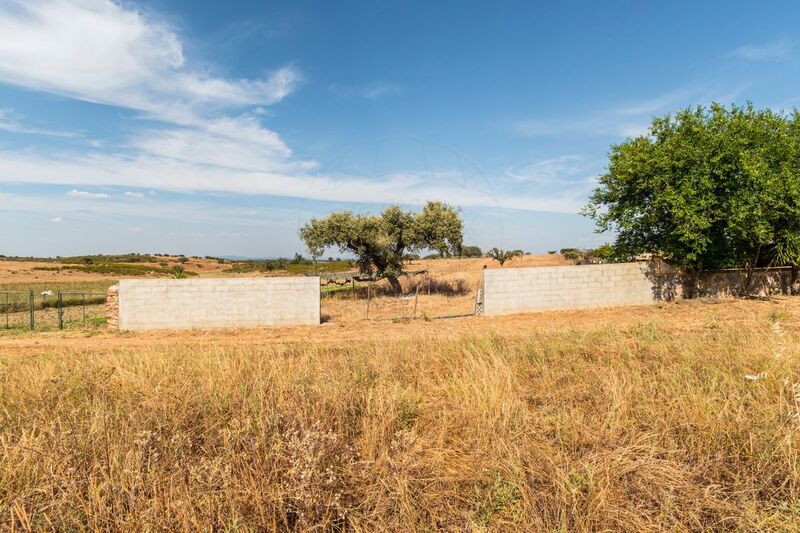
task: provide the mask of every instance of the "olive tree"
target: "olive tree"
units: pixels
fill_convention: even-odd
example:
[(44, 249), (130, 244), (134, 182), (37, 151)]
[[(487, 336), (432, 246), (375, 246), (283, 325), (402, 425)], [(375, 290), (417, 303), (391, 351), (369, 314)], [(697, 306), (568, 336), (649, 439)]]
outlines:
[(349, 211), (335, 212), (322, 219), (314, 218), (301, 228), (300, 237), (312, 254), (321, 255), (327, 247), (336, 247), (342, 252), (350, 252), (356, 256), (359, 269), (362, 274), (387, 279), (395, 292), (401, 292), (401, 286), (397, 276), (402, 274), (405, 260), (408, 255), (425, 249), (432, 250), (444, 257), (460, 255), (463, 236), (463, 224), (457, 210), (442, 202), (429, 201), (419, 212), (408, 211), (397, 205), (389, 206), (378, 215), (355, 214)]
[(494, 247), (488, 251), (486, 255), (490, 258), (497, 261), (502, 268), (506, 262), (511, 261), (514, 257), (518, 257), (524, 255), (521, 250), (504, 250)]
[(749, 268), (748, 287), (754, 267), (760, 264), (800, 265), (800, 115), (796, 112), (789, 116), (767, 110), (758, 110), (749, 105), (742, 107), (713, 104), (710, 108), (696, 107), (653, 120), (649, 133), (612, 147), (608, 167), (584, 212), (595, 219), (599, 231), (616, 231), (614, 250), (622, 257), (644, 253), (658, 254), (698, 274), (702, 269)]

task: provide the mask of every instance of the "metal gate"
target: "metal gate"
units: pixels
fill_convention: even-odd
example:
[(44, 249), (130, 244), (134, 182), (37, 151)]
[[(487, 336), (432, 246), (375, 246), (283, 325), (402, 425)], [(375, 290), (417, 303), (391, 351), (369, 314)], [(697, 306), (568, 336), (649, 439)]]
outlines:
[(0, 291), (0, 328), (36, 331), (90, 328), (104, 325), (106, 320), (105, 304), (107, 295), (101, 292), (87, 291), (72, 291), (56, 292), (47, 290), (41, 292), (31, 291)]

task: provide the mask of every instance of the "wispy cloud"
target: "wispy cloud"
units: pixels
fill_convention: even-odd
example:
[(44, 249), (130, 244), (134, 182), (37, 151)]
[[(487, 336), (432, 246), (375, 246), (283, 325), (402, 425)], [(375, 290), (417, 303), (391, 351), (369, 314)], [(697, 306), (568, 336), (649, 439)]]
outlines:
[[(519, 209), (574, 213), (581, 207), (583, 199), (572, 190), (527, 196), (518, 194), (495, 193), (485, 184), (459, 176), (426, 172), (395, 173), (381, 176), (335, 175), (316, 171), (312, 173), (293, 167), (290, 172), (274, 171), (258, 171), (245, 168), (232, 168), (142, 154), (132, 156), (92, 154), (55, 157), (50, 154), (21, 153), (0, 150), (0, 183), (18, 183), (17, 175), (26, 175), (26, 183), (75, 185), (86, 187), (135, 187), (143, 190), (157, 187), (176, 192), (199, 192), (278, 196), (338, 202), (376, 204), (386, 203), (421, 204), (431, 198), (443, 198), (458, 206), (492, 206)], [(67, 196), (87, 199), (109, 197), (107, 193), (92, 193), (82, 189), (74, 189)], [(145, 207), (148, 202), (127, 202)]]
[(517, 181), (533, 183), (541, 185), (567, 184), (573, 185), (580, 180), (588, 181), (587, 176), (591, 175), (593, 170), (597, 170), (598, 165), (588, 161), (583, 157), (578, 155), (563, 155), (557, 157), (541, 159), (521, 166), (511, 167), (506, 170), (506, 175)]
[(143, 199), (145, 194), (137, 192), (125, 191), (124, 194), (125, 197), (133, 199)]
[(363, 85), (343, 85), (335, 84), (328, 87), (331, 91), (341, 96), (351, 98), (361, 98), (369, 100), (375, 100), (387, 96), (401, 92), (400, 86), (391, 83), (383, 82), (374, 82)]
[[(197, 222), (208, 223), (223, 227), (249, 226), (260, 227), (274, 224), (291, 218), (294, 213), (283, 209), (263, 209), (259, 210), (217, 205), (209, 201), (195, 197), (181, 197), (153, 202), (131, 202), (112, 196), (103, 202), (93, 202), (89, 205), (85, 202), (77, 202), (64, 196), (56, 197), (35, 192), (20, 193), (6, 193), (0, 206), (0, 212), (31, 213), (40, 214), (49, 218), (55, 213), (60, 213), (55, 217), (62, 220), (83, 219), (94, 216), (131, 220), (135, 219), (150, 220), (155, 219), (179, 222)], [(135, 223), (135, 227), (143, 227)]]
[(299, 74), (291, 65), (280, 68), (264, 79), (255, 80), (225, 79), (188, 66), (180, 38), (166, 23), (131, 8), (129, 4), (121, 5), (108, 0), (87, 0), (76, 2), (65, 0), (32, 0), (28, 2), (4, 2), (0, 7), (0, 81), (32, 89), (56, 93), (83, 100), (119, 106), (154, 114), (177, 108), (184, 113), (208, 105), (274, 104), (289, 94), (299, 81)]
[(757, 45), (747, 45), (737, 48), (734, 53), (737, 57), (753, 61), (782, 61), (790, 59), (793, 53), (794, 44), (787, 39), (782, 39), (768, 43)]
[(630, 103), (622, 106), (615, 110), (616, 113), (627, 115), (649, 115), (667, 109), (673, 108), (677, 105), (697, 97), (706, 92), (705, 88), (700, 86), (685, 86), (665, 93), (652, 98)]
[[(186, 57), (180, 37), (170, 26), (150, 13), (137, 11), (130, 3), (120, 4), (107, 0), (34, 0), (26, 3), (0, 3), (0, 82), (86, 101), (116, 106), (135, 111), (152, 120), (172, 125), (173, 131), (154, 129), (136, 135), (128, 149), (161, 152), (188, 147), (194, 141), (196, 154), (200, 155), (199, 147), (210, 153), (222, 154), (228, 148), (257, 146), (262, 152), (262, 163), (272, 155), (283, 161), (291, 152), (276, 133), (262, 126), (255, 113), (233, 116), (226, 114), (231, 107), (275, 105), (296, 89), (303, 77), (293, 65), (283, 66), (262, 79), (248, 80), (221, 77), (193, 67)], [(66, 136), (68, 132), (24, 128), (17, 122), (10, 122), (6, 112), (0, 118), (0, 130)], [(223, 140), (227, 143), (211, 149), (208, 143)]]
[(535, 137), (565, 135), (626, 137), (634, 137), (648, 133), (650, 117), (641, 116), (638, 120), (618, 114), (605, 113), (597, 115), (590, 115), (584, 118), (550, 119), (523, 120), (516, 123), (514, 127), (519, 134), (526, 137)]
[(56, 223), (60, 223), (64, 220), (63, 219), (62, 217), (53, 217), (52, 219), (51, 217), (51, 222)]
[[(370, 176), (325, 173), (314, 160), (298, 158), (278, 134), (262, 125), (265, 114), (257, 108), (278, 103), (299, 86), (301, 75), (292, 65), (284, 66), (261, 80), (242, 80), (213, 75), (192, 66), (177, 31), (156, 16), (136, 10), (131, 3), (117, 3), (106, 0), (35, 0), (23, 3), (0, 3), (0, 82), (86, 101), (127, 108), (149, 119), (148, 124), (135, 127), (131, 135), (115, 147), (97, 146), (81, 152), (48, 149), (0, 150), (0, 183), (53, 184), (71, 188), (68, 199), (107, 200), (92, 203), (93, 210), (114, 213), (129, 209), (139, 213), (153, 213), (149, 202), (128, 202), (123, 191), (156, 190), (279, 196), (343, 202), (419, 204), (431, 198), (442, 198), (462, 206), (498, 206), (510, 208), (574, 213), (583, 202), (571, 191), (525, 197), (518, 194), (495, 194), (490, 190), (467, 186), (455, 179), (434, 179), (430, 172), (408, 172)], [(375, 82), (353, 90), (352, 95), (367, 99), (381, 98), (400, 89), (392, 84)], [(90, 192), (95, 188), (116, 193)]]
[(22, 122), (22, 117), (9, 108), (0, 108), (0, 130), (14, 133), (18, 133), (59, 137), (75, 137), (79, 135), (75, 132), (34, 127)]
[[(160, 125), (138, 129), (110, 156), (96, 156), (91, 153), (31, 154), (24, 165), (36, 165), (38, 176), (27, 176), (21, 179), (30, 183), (55, 182), (76, 185), (103, 185), (102, 179), (89, 180), (79, 175), (88, 171), (96, 177), (115, 174), (110, 168), (89, 170), (85, 165), (122, 163), (126, 169), (104, 185), (134, 186), (138, 181), (125, 182), (120, 180), (135, 174), (135, 165), (161, 176), (161, 180), (148, 182), (148, 188), (185, 189), (185, 177), (172, 178), (172, 170), (206, 166), (217, 168), (214, 178), (222, 183), (236, 179), (216, 167), (265, 172), (295, 172), (315, 168), (315, 161), (292, 161), (292, 152), (278, 134), (262, 125), (263, 106), (278, 103), (294, 90), (303, 78), (292, 65), (279, 68), (263, 79), (245, 80), (220, 77), (192, 67), (179, 36), (171, 27), (152, 13), (143, 13), (128, 3), (123, 4), (105, 0), (34, 0), (26, 3), (0, 3), (0, 82), (86, 101), (111, 105), (135, 111)], [(0, 116), (0, 130), (66, 136), (70, 133), (23, 127), (10, 110), (3, 110)], [(57, 178), (45, 168), (48, 160), (59, 166), (69, 160), (69, 174)], [(230, 115), (231, 110), (243, 106), (256, 106), (252, 111)], [(83, 191), (75, 190), (73, 197), (102, 198)], [(20, 182), (20, 177), (5, 175), (0, 181)], [(95, 141), (87, 144), (90, 149), (108, 148)], [(209, 186), (199, 179), (195, 183), (201, 190)]]
[(91, 192), (74, 189), (66, 193), (66, 196), (73, 198), (92, 199), (108, 199), (109, 195), (105, 193), (91, 193)]
[(581, 117), (561, 117), (557, 119), (532, 119), (519, 121), (513, 126), (520, 135), (532, 137), (562, 135), (605, 136), (628, 138), (647, 134), (653, 115), (668, 113), (687, 106), (717, 102), (727, 104), (736, 99), (748, 87), (744, 84), (731, 87), (723, 87), (713, 84), (696, 84), (678, 88), (654, 97), (611, 106), (606, 110), (591, 112)]

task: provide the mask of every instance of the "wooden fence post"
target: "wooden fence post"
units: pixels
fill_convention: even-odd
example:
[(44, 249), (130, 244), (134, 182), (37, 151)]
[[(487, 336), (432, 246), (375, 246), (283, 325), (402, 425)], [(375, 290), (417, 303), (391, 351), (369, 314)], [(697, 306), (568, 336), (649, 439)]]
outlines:
[(59, 330), (63, 330), (63, 304), (62, 293), (59, 291), (57, 295), (57, 308), (58, 326)]
[(34, 291), (30, 289), (29, 294), (29, 324), (31, 332), (35, 329), (35, 318), (34, 305), (35, 307)]

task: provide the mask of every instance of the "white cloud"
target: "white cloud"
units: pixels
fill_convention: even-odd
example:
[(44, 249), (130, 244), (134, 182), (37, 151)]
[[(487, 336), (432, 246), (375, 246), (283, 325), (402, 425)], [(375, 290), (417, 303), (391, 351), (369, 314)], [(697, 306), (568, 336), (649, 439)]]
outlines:
[(58, 137), (74, 137), (79, 134), (69, 131), (58, 130), (39, 128), (26, 125), (21, 122), (21, 117), (15, 113), (13, 109), (4, 109), (0, 108), (0, 130), (15, 133), (31, 134)]
[(28, 0), (23, 2), (13, 1), (0, 4), (0, 81), (27, 88), (55, 93), (82, 100), (134, 109), (153, 115), (191, 116), (196, 109), (210, 105), (274, 104), (291, 92), (300, 80), (299, 73), (291, 66), (282, 67), (263, 80), (232, 80), (214, 76), (188, 65), (180, 38), (167, 24), (130, 7), (107, 0)]
[(145, 194), (136, 192), (127, 191), (123, 193), (125, 197), (133, 199), (143, 199)]
[[(49, 218), (54, 211), (60, 213), (57, 218), (64, 218), (85, 220), (89, 217), (100, 217), (110, 219), (122, 217), (131, 218), (142, 218), (142, 222), (157, 219), (180, 223), (210, 223), (220, 227), (257, 226), (273, 225), (277, 222), (284, 222), (297, 213), (283, 209), (271, 209), (255, 210), (244, 208), (217, 205), (198, 198), (151, 202), (127, 202), (121, 199), (110, 198), (104, 202), (78, 203), (67, 197), (44, 196), (35, 194), (9, 194), (2, 195), (3, 200), (0, 204), (0, 213), (6, 212), (27, 214), (36, 213)], [(135, 221), (131, 226), (138, 227), (145, 227)]]
[(737, 56), (744, 59), (755, 61), (783, 61), (791, 58), (794, 46), (792, 42), (786, 39), (783, 39), (760, 45), (748, 45), (737, 48), (734, 53)]
[(52, 219), (51, 217), (51, 222), (56, 223), (60, 223), (64, 220), (63, 219), (62, 217), (53, 217)]
[[(260, 124), (265, 114), (257, 109), (242, 113), (240, 107), (277, 104), (299, 84), (301, 75), (291, 66), (284, 67), (262, 80), (226, 79), (193, 66), (176, 31), (152, 15), (133, 9), (131, 4), (100, 0), (31, 0), (24, 2), (0, 3), (0, 82), (22, 87), (134, 110), (161, 125), (138, 128), (117, 151), (72, 153), (55, 150), (0, 150), (0, 183), (56, 184), (75, 188), (66, 195), (72, 198), (109, 200), (93, 204), (92, 209), (116, 214), (127, 209), (158, 216), (160, 211), (148, 211), (150, 202), (121, 202), (105, 193), (93, 193), (82, 188), (118, 187), (122, 190), (154, 190), (271, 195), (369, 204), (395, 202), (418, 204), (430, 198), (442, 198), (461, 206), (490, 206), (574, 213), (584, 201), (571, 191), (533, 197), (494, 194), (486, 188), (471, 187), (457, 180), (431, 179), (431, 173), (401, 173), (377, 176), (323, 174), (314, 160), (297, 159), (279, 135)], [(387, 83), (363, 87), (359, 96), (374, 99), (397, 89)]]
[(518, 181), (536, 183), (541, 185), (560, 184), (575, 184), (575, 177), (584, 177), (598, 166), (586, 161), (583, 157), (576, 155), (564, 155), (556, 157), (543, 159), (524, 165), (507, 169), (506, 175)]
[[(464, 206), (496, 206), (509, 208), (573, 213), (580, 209), (585, 199), (574, 191), (559, 192), (549, 195), (524, 196), (495, 194), (486, 186), (464, 181), (461, 177), (429, 173), (395, 173), (377, 179), (355, 176), (344, 176), (296, 171), (291, 173), (229, 168), (143, 154), (131, 157), (115, 155), (97, 155), (56, 157), (50, 154), (40, 155), (0, 150), (0, 183), (16, 183), (16, 176), (25, 175), (27, 183), (77, 185), (92, 187), (105, 186), (135, 187), (145, 189), (158, 187), (177, 192), (215, 192), (280, 196), (310, 199), (374, 204), (395, 202), (419, 205), (432, 198), (443, 198), (454, 204)], [(70, 196), (89, 194), (76, 189)]]
[[(138, 174), (132, 166), (141, 163), (143, 168), (161, 177), (149, 187), (186, 190), (185, 176), (178, 176), (174, 184), (170, 171), (183, 163), (272, 172), (292, 172), (314, 168), (314, 161), (290, 161), (292, 152), (278, 134), (262, 126), (259, 117), (265, 114), (262, 105), (275, 104), (292, 92), (302, 78), (293, 66), (282, 67), (263, 80), (226, 79), (192, 67), (185, 54), (183, 44), (175, 31), (152, 15), (134, 9), (132, 5), (103, 0), (31, 0), (23, 2), (0, 3), (0, 82), (57, 94), (86, 101), (118, 106), (140, 112), (147, 118), (168, 125), (136, 131), (117, 154), (107, 157), (96, 157), (90, 154), (50, 155), (56, 165), (70, 160), (67, 176), (56, 177), (40, 165), (36, 177), (25, 177), (24, 182), (104, 185), (101, 180), (81, 177), (82, 172), (108, 177), (113, 171), (82, 168), (93, 161), (110, 165), (120, 160), (126, 169), (113, 174), (122, 177)], [(237, 116), (224, 116), (227, 108), (258, 105), (254, 111)], [(21, 126), (8, 120), (8, 111), (0, 115), (0, 128), (22, 132)], [(112, 179), (107, 185), (135, 186), (140, 180), (127, 183)], [(103, 148), (103, 141), (91, 140), (87, 143), (90, 148)], [(218, 175), (214, 179), (227, 180), (228, 176)], [(28, 161), (48, 158), (43, 154)], [(3, 179), (19, 182), (18, 176)], [(36, 133), (60, 134), (41, 130)]]
[(137, 151), (158, 157), (201, 164), (214, 165), (226, 167), (268, 171), (296, 169), (311, 169), (317, 165), (312, 161), (289, 161), (292, 152), (277, 134), (260, 126), (257, 120), (252, 115), (233, 118), (223, 118), (205, 122), (193, 128), (148, 129), (137, 134), (129, 141), (129, 146)]
[(110, 195), (103, 193), (92, 193), (87, 191), (83, 191), (74, 189), (65, 194), (66, 196), (74, 198), (93, 199), (108, 199)]

